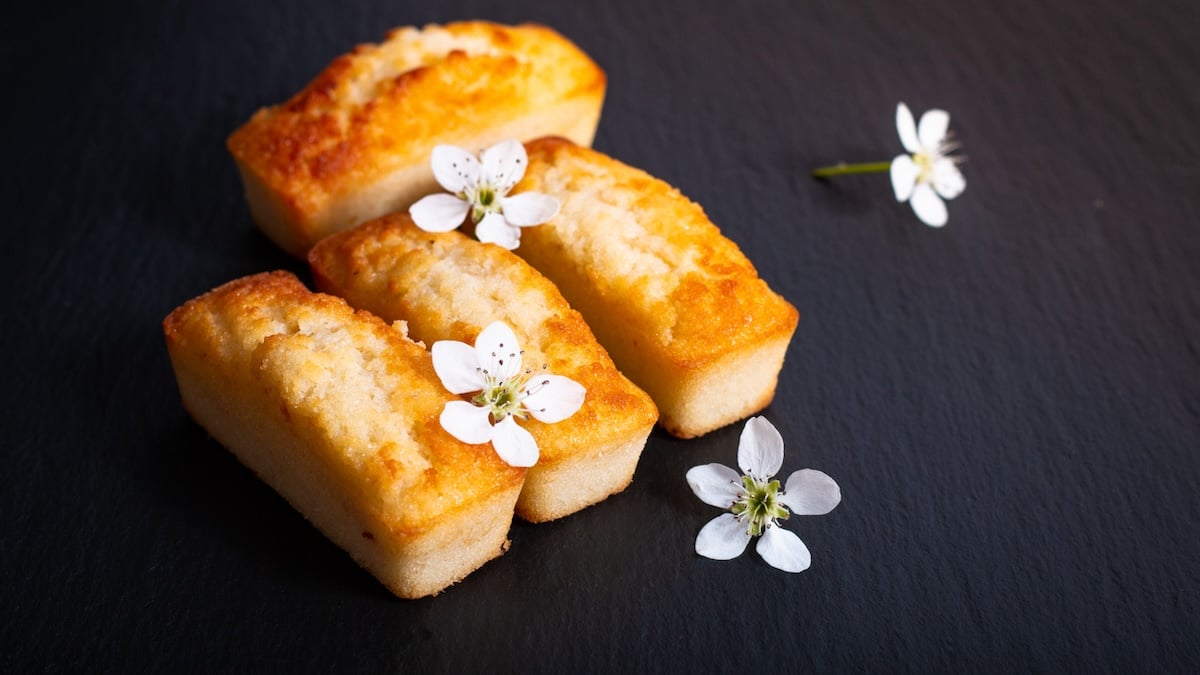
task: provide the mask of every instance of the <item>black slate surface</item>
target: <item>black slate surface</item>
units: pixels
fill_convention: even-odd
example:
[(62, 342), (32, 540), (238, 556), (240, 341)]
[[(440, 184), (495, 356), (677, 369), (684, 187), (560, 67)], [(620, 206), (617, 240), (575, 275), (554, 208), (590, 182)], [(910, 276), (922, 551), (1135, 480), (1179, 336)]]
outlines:
[[(1200, 669), (1200, 195), (1200, 7), (1194, 2), (789, 2), (478, 2), (222, 2), (107, 2), (69, 9), (38, 2), (5, 7), (0, 25), (7, 136), (0, 194), (12, 210), (4, 228), (4, 456), (0, 511), (0, 671), (724, 672), (752, 670), (912, 672), (1195, 672)], [(610, 90), (595, 146), (671, 182), (697, 201), (803, 315), (768, 415), (789, 445), (783, 473), (808, 465), (838, 480), (845, 500), (832, 514), (789, 522), (813, 551), (813, 568), (795, 576), (771, 570), (752, 553), (723, 564), (694, 556), (694, 534), (716, 511), (694, 499), (682, 476), (693, 464), (734, 461), (740, 424), (686, 443), (655, 432), (627, 492), (556, 524), (513, 526), (510, 552), (435, 599), (397, 601), (185, 417), (175, 390), (158, 323), (178, 303), (239, 275), (281, 268), (305, 272), (253, 229), (223, 139), (258, 107), (283, 100), (351, 44), (379, 39), (390, 26), (474, 17), (548, 23), (577, 42), (607, 70)], [(968, 186), (942, 231), (923, 227), (879, 175), (816, 183), (807, 172), (823, 162), (888, 159), (901, 150), (891, 120), (899, 100), (919, 111), (943, 106), (966, 149)]]

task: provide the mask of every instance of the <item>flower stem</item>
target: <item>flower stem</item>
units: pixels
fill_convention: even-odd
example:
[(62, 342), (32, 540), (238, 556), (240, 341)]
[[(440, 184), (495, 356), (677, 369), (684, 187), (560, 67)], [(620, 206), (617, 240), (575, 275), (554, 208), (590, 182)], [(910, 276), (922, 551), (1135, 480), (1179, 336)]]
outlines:
[(888, 161), (883, 162), (879, 162), (855, 164), (848, 164), (841, 162), (835, 165), (814, 169), (812, 172), (813, 177), (821, 179), (842, 175), (888, 172), (892, 163)]

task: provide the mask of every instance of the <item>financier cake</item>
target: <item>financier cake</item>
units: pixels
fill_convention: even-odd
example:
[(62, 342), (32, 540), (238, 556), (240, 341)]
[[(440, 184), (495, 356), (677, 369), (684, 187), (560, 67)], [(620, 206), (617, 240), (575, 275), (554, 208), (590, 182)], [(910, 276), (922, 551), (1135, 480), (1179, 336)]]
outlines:
[(658, 406), (664, 428), (678, 437), (693, 438), (756, 412), (771, 403), (786, 350), (799, 318), (795, 308), (769, 288), (743, 253), (710, 222), (701, 207), (664, 182), (602, 154), (560, 138), (542, 138), (526, 144), (529, 162), (525, 176), (513, 192), (536, 191), (558, 198), (562, 206), (557, 216), (541, 226), (524, 228), (517, 253), (556, 284), (569, 303), (580, 312), (623, 373), (649, 393)]
[(323, 240), (310, 252), (309, 259), (317, 288), (346, 298), (350, 304), (389, 320), (404, 319), (412, 336), (430, 345), (439, 339), (473, 343), (482, 329), (494, 321), (506, 322), (519, 340), (525, 364), (571, 378), (587, 389), (582, 407), (570, 417), (553, 425), (531, 419), (521, 422), (540, 446), (540, 459), (529, 471), (516, 508), (518, 516), (537, 523), (568, 515), (620, 491), (628, 485), (658, 413), (650, 397), (619, 373), (580, 315), (570, 307), (552, 283), (514, 254), (495, 245), (480, 243), (458, 232), (437, 234), (420, 231), (406, 214), (393, 214)]
[(164, 320), (164, 333), (184, 405), (193, 418), (317, 527), (401, 598), (413, 598), (437, 593), (502, 553), (525, 471), (505, 465), (489, 447), (465, 445), (442, 430), (437, 419), (448, 396), (434, 372), (429, 354), (403, 334), (401, 325), (394, 327), (365, 312), (355, 312), (342, 299), (310, 292), (290, 273), (274, 272), (238, 279), (182, 305)]
[(229, 137), (227, 144), (239, 170), (253, 219), (264, 233), (291, 254), (302, 257), (321, 237), (407, 206), (437, 188), (428, 160), (433, 147), (444, 142), (476, 151), (507, 138), (525, 140), (548, 134), (561, 135), (583, 145), (590, 145), (598, 122), (606, 85), (605, 73), (577, 47), (550, 28), (529, 24), (514, 27), (474, 21), (393, 30), (381, 44), (365, 44), (338, 58), (288, 102), (260, 110)]

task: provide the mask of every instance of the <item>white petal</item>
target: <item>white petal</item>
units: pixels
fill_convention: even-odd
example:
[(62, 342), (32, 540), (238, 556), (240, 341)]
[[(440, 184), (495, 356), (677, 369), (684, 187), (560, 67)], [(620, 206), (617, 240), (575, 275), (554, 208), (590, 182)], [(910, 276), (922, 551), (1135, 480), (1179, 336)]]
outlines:
[(953, 199), (963, 192), (965, 188), (965, 179), (953, 161), (947, 158), (943, 158), (936, 161), (933, 166), (932, 177), (933, 186), (939, 195), (946, 199)]
[(916, 187), (910, 200), (911, 205), (918, 218), (931, 227), (941, 227), (947, 222), (948, 216), (946, 206), (929, 183), (921, 183)]
[(937, 152), (940, 144), (946, 134), (950, 120), (949, 115), (946, 111), (938, 109), (931, 109), (922, 115), (918, 129), (918, 138), (923, 149), (932, 155)]
[(910, 155), (902, 154), (894, 158), (890, 167), (890, 175), (893, 189), (898, 202), (906, 201), (911, 197), (920, 170)]
[(538, 446), (532, 435), (517, 424), (514, 417), (510, 415), (498, 423), (494, 427), (492, 435), (492, 444), (498, 456), (512, 467), (530, 467), (537, 463), (539, 456)]
[(435, 371), (445, 388), (453, 394), (461, 394), (482, 390), (486, 383), (479, 369), (480, 365), (474, 348), (461, 342), (453, 341), (439, 341), (434, 343), (431, 349), (432, 360)]
[(509, 326), (503, 322), (497, 320), (483, 329), (476, 339), (474, 349), (477, 361), (493, 377), (506, 380), (520, 372), (522, 360), (520, 345), (515, 335)]
[(495, 213), (488, 213), (476, 227), (475, 232), (477, 239), (482, 242), (495, 244), (509, 250), (514, 250), (519, 246), (520, 232), (519, 228), (509, 225), (501, 214)]
[(811, 555), (805, 544), (793, 532), (774, 526), (767, 529), (760, 538), (756, 548), (760, 556), (771, 566), (786, 572), (801, 572), (809, 568), (811, 564)]
[(704, 503), (724, 509), (730, 508), (740, 495), (742, 490), (741, 475), (729, 467), (715, 463), (693, 467), (687, 472), (686, 479), (693, 491)]
[(415, 224), (421, 229), (428, 232), (447, 232), (455, 229), (463, 223), (470, 208), (467, 202), (449, 194), (439, 193), (426, 196), (410, 206), (409, 213)]
[(487, 149), (482, 156), (482, 182), (490, 185), (497, 189), (502, 195), (507, 193), (523, 177), (527, 162), (527, 155), (524, 147), (519, 141), (510, 139), (499, 143)]
[(908, 107), (903, 103), (899, 103), (897, 107), (896, 116), (896, 123), (897, 129), (902, 145), (910, 154), (919, 152), (921, 149), (917, 134), (916, 125), (912, 114)]
[(553, 197), (535, 192), (527, 192), (502, 199), (502, 210), (505, 220), (511, 225), (521, 227), (538, 225), (548, 221), (556, 216), (560, 208), (560, 202)]
[(743, 472), (761, 480), (769, 479), (780, 469), (783, 460), (784, 446), (782, 438), (778, 431), (766, 418), (760, 416), (748, 419), (740, 438), (738, 453), (738, 464)]
[(705, 525), (698, 534), (695, 545), (695, 550), (699, 555), (716, 560), (729, 560), (737, 557), (744, 551), (750, 539), (746, 524), (740, 522), (733, 514), (727, 513), (717, 517)]
[(449, 433), (460, 441), (471, 444), (479, 444), (487, 442), (493, 438), (493, 428), (490, 422), (490, 412), (488, 408), (479, 407), (465, 401), (449, 401), (445, 405), (439, 419), (442, 427)]
[(530, 393), (523, 399), (523, 405), (535, 419), (547, 423), (556, 423), (573, 415), (582, 405), (587, 391), (583, 386), (567, 377), (555, 375), (536, 375), (526, 385), (525, 390)]
[(448, 191), (455, 194), (463, 192), (466, 188), (477, 184), (480, 177), (480, 163), (474, 156), (464, 149), (451, 145), (440, 145), (435, 147), (432, 153), (431, 164), (434, 175), (439, 184)]
[(810, 469), (804, 469), (791, 474), (787, 480), (780, 501), (796, 515), (822, 515), (829, 512), (841, 502), (840, 488), (833, 479), (823, 472)]

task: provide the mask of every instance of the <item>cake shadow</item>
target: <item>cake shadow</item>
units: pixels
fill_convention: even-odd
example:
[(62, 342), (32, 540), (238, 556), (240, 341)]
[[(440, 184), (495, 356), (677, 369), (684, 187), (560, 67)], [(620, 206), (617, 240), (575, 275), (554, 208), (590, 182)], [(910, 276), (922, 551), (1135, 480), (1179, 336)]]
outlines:
[(261, 564), (271, 577), (282, 579), (286, 584), (319, 586), (330, 592), (391, 599), (391, 594), (343, 551), (327, 539), (285, 500), (182, 412), (180, 418), (157, 444), (149, 460), (158, 505), (167, 508), (202, 545), (231, 548)]

